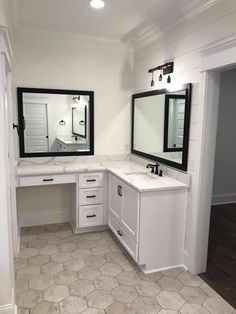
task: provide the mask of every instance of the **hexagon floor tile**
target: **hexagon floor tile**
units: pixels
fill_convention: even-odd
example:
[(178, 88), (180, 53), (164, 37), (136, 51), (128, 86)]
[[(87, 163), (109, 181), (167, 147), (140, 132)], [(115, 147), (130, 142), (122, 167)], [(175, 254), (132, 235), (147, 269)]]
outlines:
[(156, 314), (236, 314), (236, 311), (199, 277), (195, 276), (181, 268), (177, 268), (149, 274), (144, 274), (120, 244), (109, 231), (104, 231), (77, 235), (73, 234), (68, 223), (62, 223), (43, 226), (23, 228), (21, 242), (22, 249), (19, 255), (15, 260), (15, 275), (16, 300), (19, 314), (75, 314), (79, 313), (88, 314)]

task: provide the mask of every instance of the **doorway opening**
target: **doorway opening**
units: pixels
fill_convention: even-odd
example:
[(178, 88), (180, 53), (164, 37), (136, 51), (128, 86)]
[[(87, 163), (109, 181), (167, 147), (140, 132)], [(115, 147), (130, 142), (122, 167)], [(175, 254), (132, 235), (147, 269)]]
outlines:
[(205, 273), (201, 274), (201, 277), (215, 290), (234, 307), (236, 308), (236, 125), (235, 121), (236, 115), (236, 91), (235, 87), (236, 79), (236, 68), (221, 71), (221, 77), (219, 89), (219, 103), (218, 118), (216, 137), (216, 141), (214, 171), (211, 204), (210, 226), (208, 252), (207, 268)]

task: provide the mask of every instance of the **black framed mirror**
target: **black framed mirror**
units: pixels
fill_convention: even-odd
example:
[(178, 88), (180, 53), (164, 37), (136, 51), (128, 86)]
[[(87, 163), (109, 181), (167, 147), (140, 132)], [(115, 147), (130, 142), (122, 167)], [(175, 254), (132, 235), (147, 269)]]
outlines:
[(161, 162), (162, 163), (187, 172), (189, 137), (190, 116), (191, 102), (191, 84), (180, 85), (178, 89), (165, 89), (157, 90), (136, 94), (132, 96), (132, 119), (131, 142), (131, 152), (142, 157)]
[(18, 109), (19, 133), (20, 157), (35, 157), (58, 156), (89, 155), (94, 155), (94, 91), (47, 89), (17, 87)]

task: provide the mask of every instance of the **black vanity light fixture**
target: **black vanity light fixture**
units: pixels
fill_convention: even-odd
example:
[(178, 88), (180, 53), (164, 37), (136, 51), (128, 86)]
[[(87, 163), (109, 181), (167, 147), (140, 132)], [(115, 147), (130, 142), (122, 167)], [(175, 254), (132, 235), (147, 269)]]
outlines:
[(151, 84), (152, 88), (155, 84), (154, 81), (154, 72), (157, 71), (161, 71), (159, 77), (159, 81), (162, 81), (163, 77), (163, 76), (168, 74), (167, 83), (171, 83), (171, 79), (170, 74), (173, 73), (174, 69), (174, 62), (169, 62), (164, 64), (163, 64), (153, 68), (149, 69), (148, 72), (152, 74), (152, 79)]

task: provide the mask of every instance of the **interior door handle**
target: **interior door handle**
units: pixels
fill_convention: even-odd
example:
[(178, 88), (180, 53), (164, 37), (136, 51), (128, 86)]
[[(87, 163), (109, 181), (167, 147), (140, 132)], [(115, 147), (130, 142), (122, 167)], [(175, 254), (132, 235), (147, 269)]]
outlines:
[(52, 179), (43, 179), (43, 182), (50, 182), (55, 180), (51, 178)]
[(120, 230), (117, 231), (117, 232), (119, 236), (123, 236), (123, 232), (122, 234)]
[(90, 182), (96, 182), (96, 179), (88, 179), (85, 181)]

